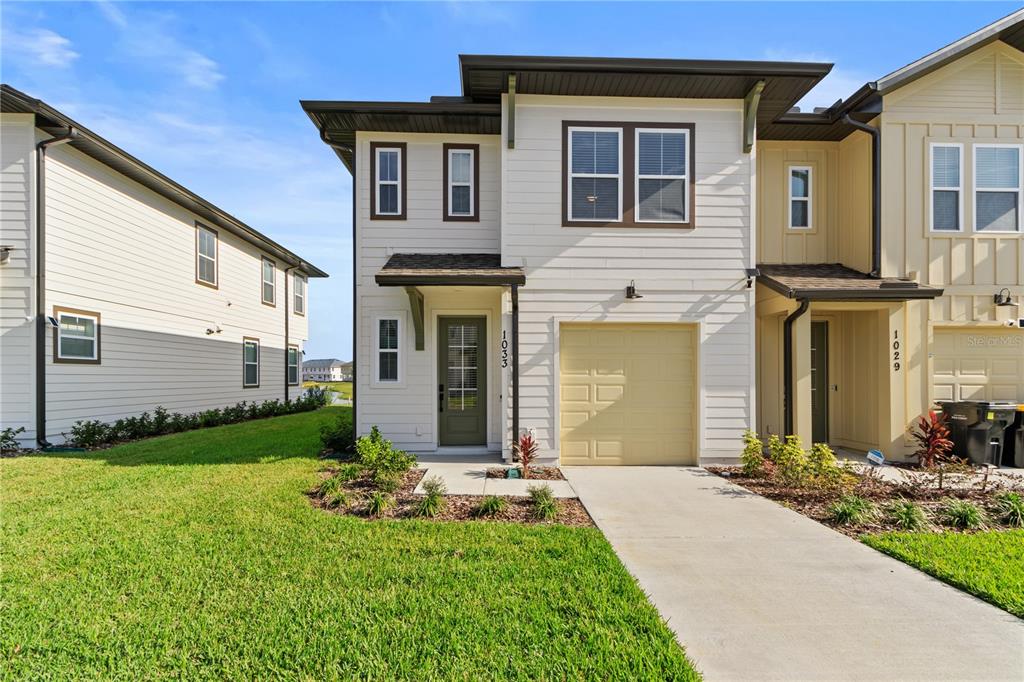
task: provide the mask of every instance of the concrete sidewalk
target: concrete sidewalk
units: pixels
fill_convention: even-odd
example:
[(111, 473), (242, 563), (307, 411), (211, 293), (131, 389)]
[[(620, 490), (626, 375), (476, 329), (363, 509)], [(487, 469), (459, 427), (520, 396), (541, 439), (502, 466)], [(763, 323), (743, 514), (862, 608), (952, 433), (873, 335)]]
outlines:
[(439, 477), (446, 485), (448, 494), (459, 495), (527, 496), (529, 486), (546, 484), (551, 487), (553, 495), (560, 498), (574, 498), (576, 494), (569, 482), (564, 480), (508, 479), (486, 478), (487, 468), (502, 466), (497, 464), (423, 462), (419, 466), (427, 470), (423, 478), (413, 493), (423, 494), (423, 482), (432, 477)]
[(783, 507), (696, 467), (563, 467), (563, 471), (587, 509), (708, 680), (1024, 680), (1024, 621)]

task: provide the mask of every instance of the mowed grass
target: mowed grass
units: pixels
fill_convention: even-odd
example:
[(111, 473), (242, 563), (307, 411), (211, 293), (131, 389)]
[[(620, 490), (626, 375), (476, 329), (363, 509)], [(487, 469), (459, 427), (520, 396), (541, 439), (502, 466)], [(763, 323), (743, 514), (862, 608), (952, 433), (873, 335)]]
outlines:
[(0, 644), (5, 678), (38, 679), (116, 678), (495, 679), (697, 679), (684, 653), (597, 530), (477, 522), (460, 524), (411, 521), (369, 522), (314, 510), (304, 494), (317, 479), (318, 428), (348, 408), (327, 408), (320, 411), (167, 436), (94, 453), (38, 456), (0, 460), (2, 580)]
[(304, 389), (316, 386), (331, 390), (338, 394), (342, 399), (351, 399), (352, 395), (352, 382), (328, 381), (330, 382), (314, 382), (310, 381), (303, 384)]
[(983, 532), (970, 534), (952, 533), (892, 533), (865, 536), (861, 539), (870, 546), (905, 562), (933, 576), (998, 606), (1024, 619), (1024, 530)]

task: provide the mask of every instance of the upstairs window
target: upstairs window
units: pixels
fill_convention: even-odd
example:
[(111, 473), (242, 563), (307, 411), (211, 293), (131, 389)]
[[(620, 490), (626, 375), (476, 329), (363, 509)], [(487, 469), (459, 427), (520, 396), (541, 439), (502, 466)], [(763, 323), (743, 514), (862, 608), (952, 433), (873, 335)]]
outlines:
[(263, 304), (272, 306), (276, 306), (276, 269), (274, 261), (266, 257), (262, 257), (262, 266), (261, 299)]
[(637, 128), (636, 133), (636, 180), (635, 184), (636, 200), (636, 222), (681, 223), (688, 221), (688, 164), (689, 130), (651, 129)]
[(568, 221), (622, 222), (622, 128), (580, 127), (569, 126), (568, 132)]
[(956, 232), (961, 230), (962, 212), (962, 146), (957, 144), (932, 144), (931, 149), (931, 230)]
[(1019, 232), (1021, 228), (1020, 210), (1022, 195), (1021, 169), (1023, 145), (1011, 145), (980, 144), (974, 146), (975, 231)]
[(406, 143), (381, 143), (373, 142), (371, 146), (371, 175), (373, 182), (373, 190), (371, 196), (371, 219), (405, 219), (405, 185), (406, 171), (405, 167)]
[(445, 194), (443, 198), (443, 220), (478, 220), (479, 211), (478, 206), (479, 192), (478, 188), (479, 174), (478, 161), (479, 145), (466, 145), (447, 144), (443, 145), (444, 161)]
[(305, 315), (306, 290), (306, 279), (297, 273), (293, 274), (293, 312), (298, 315)]
[(289, 346), (287, 360), (287, 381), (289, 386), (294, 386), (299, 384), (299, 356), (300, 352), (298, 346)]
[(397, 383), (399, 379), (399, 339), (400, 327), (399, 320), (395, 318), (383, 318), (378, 320), (377, 351), (377, 379), (379, 383)]
[(54, 315), (58, 322), (54, 340), (54, 361), (60, 363), (76, 363), (99, 364), (100, 360), (100, 313), (60, 308), (54, 308)]
[(218, 233), (214, 230), (196, 223), (196, 282), (214, 288), (218, 288), (218, 269), (217, 265), (218, 251)]
[(253, 338), (243, 337), (243, 388), (259, 387), (260, 365), (260, 346), (259, 339)]
[(789, 166), (789, 229), (812, 229), (812, 192), (813, 172), (811, 166)]

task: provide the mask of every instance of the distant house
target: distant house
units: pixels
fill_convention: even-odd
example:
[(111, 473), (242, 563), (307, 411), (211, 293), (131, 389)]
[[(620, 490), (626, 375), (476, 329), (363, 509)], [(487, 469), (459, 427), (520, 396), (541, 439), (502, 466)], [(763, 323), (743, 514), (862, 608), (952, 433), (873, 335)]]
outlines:
[(23, 444), (31, 446), (60, 442), (76, 420), (114, 421), (162, 406), (172, 411), (191, 412), (247, 401), (297, 398), (302, 347), (308, 336), (308, 277), (325, 277), (326, 273), (44, 103), (5, 85), (0, 86), (0, 186), (4, 196), (0, 221), (0, 427), (25, 428)]
[(304, 361), (302, 367), (302, 381), (352, 381), (352, 362), (343, 362), (334, 358), (327, 359), (315, 359)]

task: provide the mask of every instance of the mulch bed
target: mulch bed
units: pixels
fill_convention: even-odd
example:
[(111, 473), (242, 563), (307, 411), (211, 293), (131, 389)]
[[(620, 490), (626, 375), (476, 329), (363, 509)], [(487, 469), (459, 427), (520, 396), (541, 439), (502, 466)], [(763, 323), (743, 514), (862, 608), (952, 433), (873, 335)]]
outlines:
[[(529, 470), (530, 473), (529, 480), (540, 480), (544, 481), (561, 480), (566, 480), (558, 467), (536, 466), (531, 466)], [(514, 467), (493, 467), (488, 469), (486, 473), (486, 478), (496, 478), (503, 479), (507, 478), (506, 472), (510, 468), (521, 468), (516, 466)]]
[[(561, 525), (577, 527), (591, 527), (595, 525), (582, 503), (577, 498), (561, 498), (557, 500), (559, 508), (557, 520), (553, 521), (540, 520), (534, 517), (532, 505), (528, 497), (502, 497), (506, 503), (502, 511), (491, 516), (477, 516), (474, 512), (486, 496), (464, 495), (446, 495), (444, 508), (435, 516), (429, 518), (416, 516), (414, 512), (416, 506), (423, 496), (414, 494), (414, 490), (426, 473), (425, 469), (413, 469), (405, 474), (399, 487), (393, 494), (395, 504), (378, 516), (371, 516), (368, 511), (366, 500), (375, 490), (371, 477), (365, 475), (348, 482), (344, 487), (352, 499), (347, 507), (332, 507), (319, 494), (316, 488), (309, 492), (309, 497), (315, 506), (328, 512), (374, 520), (381, 519), (414, 519), (428, 521), (462, 521), (481, 522), (492, 521), (542, 525)], [(321, 480), (328, 478), (334, 471), (328, 468), (321, 474)]]
[[(881, 513), (870, 521), (861, 524), (841, 525), (832, 521), (828, 512), (829, 506), (845, 494), (852, 494), (869, 500), (881, 512), (886, 504), (898, 501), (913, 501), (921, 507), (937, 530), (949, 532), (977, 532), (938, 525), (935, 520), (940, 507), (950, 499), (969, 500), (985, 510), (991, 518), (996, 494), (1008, 489), (1002, 482), (990, 480), (982, 491), (980, 480), (973, 486), (938, 489), (934, 480), (916, 483), (897, 483), (861, 474), (854, 474), (857, 480), (854, 486), (845, 490), (825, 490), (817, 488), (799, 488), (787, 487), (770, 477), (760, 476), (746, 476), (739, 467), (709, 466), (707, 470), (725, 478), (731, 482), (774, 501), (847, 535), (856, 538), (862, 535), (902, 530), (892, 523)], [(1003, 529), (992, 521), (988, 529)]]

